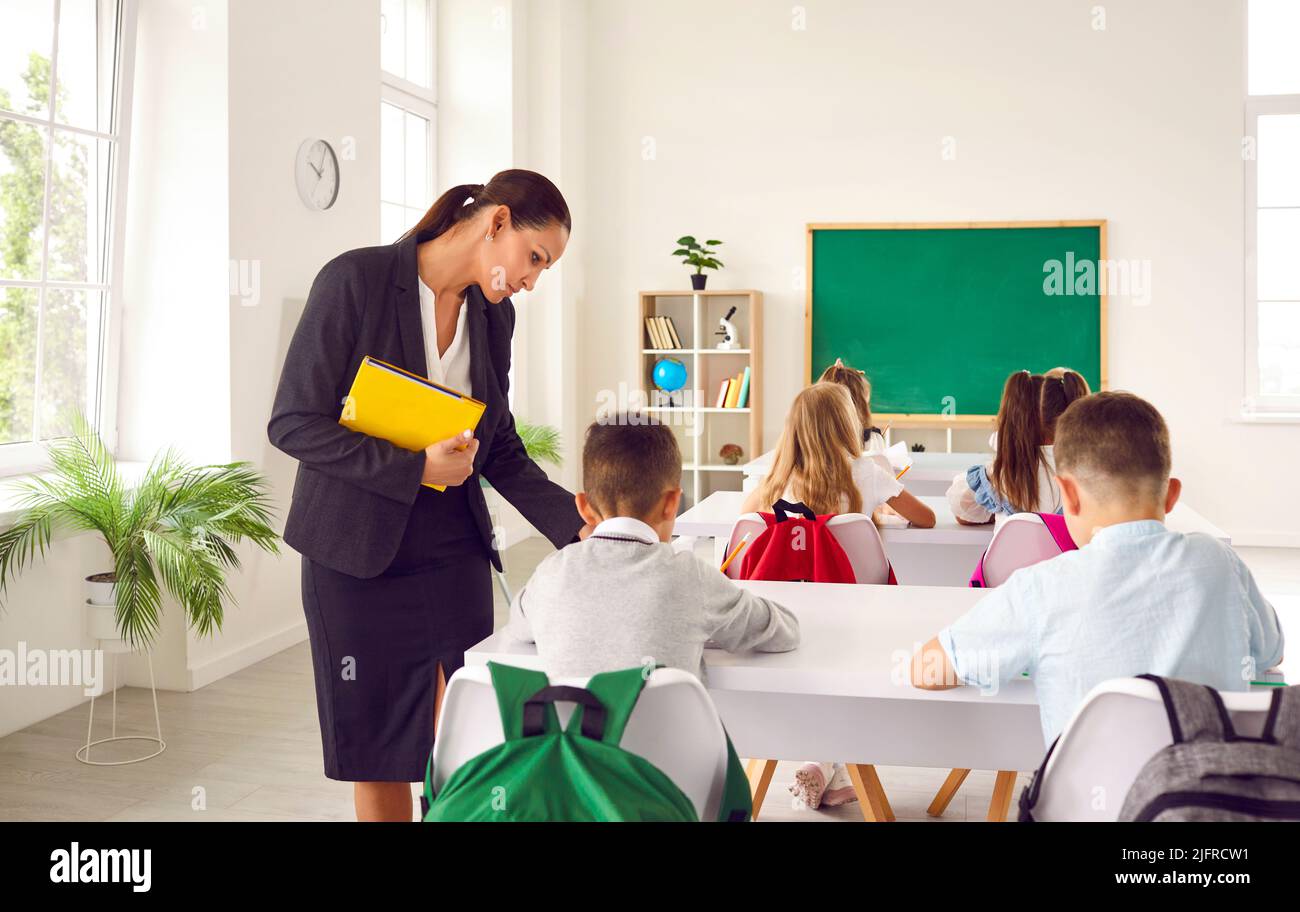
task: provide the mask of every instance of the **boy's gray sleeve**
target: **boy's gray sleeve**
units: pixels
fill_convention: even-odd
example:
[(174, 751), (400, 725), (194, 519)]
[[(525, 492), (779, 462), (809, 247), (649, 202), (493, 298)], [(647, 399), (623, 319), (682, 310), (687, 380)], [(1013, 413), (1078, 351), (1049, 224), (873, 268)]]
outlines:
[(509, 619), (503, 633), (506, 638), (517, 642), (530, 643), (534, 642), (531, 625), (523, 609), (527, 585), (517, 592), (511, 602), (509, 612)]
[(697, 586), (706, 634), (721, 648), (734, 652), (753, 650), (765, 652), (782, 652), (791, 650), (799, 645), (800, 635), (798, 620), (792, 612), (772, 600), (760, 597), (738, 586), (713, 567), (697, 558), (693, 559), (699, 579)]

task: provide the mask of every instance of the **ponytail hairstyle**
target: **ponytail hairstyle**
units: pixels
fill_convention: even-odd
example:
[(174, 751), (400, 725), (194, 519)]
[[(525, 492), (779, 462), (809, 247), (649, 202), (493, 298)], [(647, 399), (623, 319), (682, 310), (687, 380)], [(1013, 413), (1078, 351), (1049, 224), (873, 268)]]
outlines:
[(479, 211), (501, 205), (509, 206), (512, 228), (517, 229), (542, 229), (558, 223), (571, 232), (571, 215), (565, 199), (552, 182), (540, 173), (522, 169), (510, 169), (496, 173), (487, 184), (463, 184), (453, 187), (442, 194), (414, 227), (404, 233), (398, 242), (430, 230), (433, 237), (439, 236), (455, 225), (473, 218)]
[(1005, 383), (997, 419), (997, 452), (994, 459), (990, 480), (1002, 499), (1008, 502), (1018, 511), (1034, 511), (1038, 505), (1039, 469), (1047, 465), (1040, 449), (1043, 437), (1040, 409), (1040, 392), (1044, 382), (1042, 376), (1031, 375), (1027, 370), (1010, 374)]
[(1043, 434), (1043, 445), (1049, 445), (1054, 442), (1056, 422), (1059, 417), (1071, 403), (1078, 399), (1090, 394), (1090, 389), (1085, 379), (1077, 372), (1064, 368), (1057, 368), (1043, 375), (1043, 384), (1040, 396), (1040, 417)]
[(793, 496), (819, 515), (842, 512), (842, 497), (848, 497), (848, 512), (861, 512), (862, 496), (852, 476), (852, 463), (862, 452), (862, 431), (851, 397), (844, 387), (830, 382), (818, 382), (802, 390), (793, 401), (777, 446), (772, 469), (760, 485), (761, 503), (769, 506), (781, 499), (788, 485)]
[(825, 369), (817, 382), (831, 382), (845, 387), (848, 391), (864, 432), (864, 443), (873, 426), (870, 404), (871, 385), (863, 371), (851, 368), (843, 364), (842, 360), (837, 358), (835, 363)]

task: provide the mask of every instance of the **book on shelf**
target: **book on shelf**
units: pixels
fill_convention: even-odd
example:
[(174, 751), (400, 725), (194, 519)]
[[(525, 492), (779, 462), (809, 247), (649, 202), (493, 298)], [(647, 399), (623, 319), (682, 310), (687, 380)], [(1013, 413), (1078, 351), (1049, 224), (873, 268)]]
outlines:
[(667, 318), (663, 316), (656, 316), (659, 328), (659, 334), (664, 343), (663, 348), (670, 349), (674, 348), (671, 335), (669, 331), (668, 322)]
[(646, 317), (646, 327), (651, 343), (649, 347), (655, 349), (662, 349), (666, 347), (660, 335), (660, 329), (657, 320), (654, 316)]
[(715, 404), (715, 408), (721, 408), (725, 407), (726, 398), (732, 381), (729, 379), (723, 379), (721, 383), (718, 396)]
[(744, 370), (739, 393), (737, 400), (737, 408), (743, 408), (747, 407), (749, 394), (750, 382), (750, 367), (746, 366)]
[(665, 317), (672, 343), (672, 347), (678, 349), (682, 349), (683, 347), (681, 339), (676, 330), (675, 323), (671, 317)]
[(731, 378), (729, 388), (724, 406), (726, 408), (735, 408), (740, 392), (740, 374), (735, 377)]

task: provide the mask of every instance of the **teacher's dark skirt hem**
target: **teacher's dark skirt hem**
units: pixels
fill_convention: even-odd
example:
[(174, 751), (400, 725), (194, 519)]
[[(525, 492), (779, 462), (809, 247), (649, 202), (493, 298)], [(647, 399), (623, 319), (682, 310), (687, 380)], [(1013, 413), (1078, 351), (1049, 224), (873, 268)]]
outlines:
[(490, 565), (481, 547), (450, 555), (436, 564), (401, 574), (391, 570), (371, 579), (356, 578), (302, 556), (302, 595), (312, 654), (325, 775), (334, 780), (422, 782), (434, 739), (433, 724), (437, 664), (441, 662), (446, 679), (464, 664), (464, 651), (494, 631)]

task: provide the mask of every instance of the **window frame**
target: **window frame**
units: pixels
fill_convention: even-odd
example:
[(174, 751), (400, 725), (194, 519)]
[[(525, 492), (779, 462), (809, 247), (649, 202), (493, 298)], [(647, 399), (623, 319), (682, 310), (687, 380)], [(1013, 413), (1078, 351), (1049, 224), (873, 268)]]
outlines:
[(1244, 336), (1244, 380), (1243, 417), (1247, 419), (1300, 419), (1300, 395), (1264, 394), (1260, 392), (1260, 355), (1258, 279), (1257, 266), (1258, 242), (1258, 123), (1261, 115), (1300, 115), (1300, 94), (1250, 95), (1249, 90), (1250, 47), (1249, 42), (1249, 4), (1243, 4), (1243, 41), (1245, 46), (1242, 70), (1243, 86), (1246, 91), (1244, 106), (1243, 136), (1254, 142), (1253, 155), (1243, 155)]
[[(380, 105), (385, 103), (426, 120), (426, 147), (429, 151), (426, 162), (426, 186), (432, 190), (437, 187), (437, 111), (437, 0), (423, 0), (426, 6), (426, 34), (427, 58), (429, 67), (427, 88), (389, 71), (380, 66)], [(384, 200), (381, 192), (379, 198), (381, 210), (380, 224), (382, 229), (382, 208), (384, 204), (397, 202)], [(381, 238), (381, 243), (393, 243), (397, 238)], [(406, 206), (404, 199), (400, 204)], [(381, 170), (383, 158), (381, 153)]]
[[(96, 358), (95, 385), (89, 392), (89, 419), (111, 454), (116, 452), (118, 440), (117, 424), (121, 330), (117, 305), (122, 296), (125, 226), (138, 0), (115, 0), (116, 24), (112, 51), (115, 56), (109, 102), (109, 130), (103, 131), (58, 122), (54, 98), (58, 89), (58, 48), (62, 0), (53, 0), (52, 17), (53, 41), (51, 47), (51, 102), (44, 118), (5, 110), (0, 117), (38, 126), (48, 131), (45, 153), (45, 189), (42, 205), (43, 250), (39, 279), (0, 279), (0, 287), (38, 288), (38, 304), (33, 425), (35, 441), (0, 444), (0, 478), (40, 472), (50, 468), (46, 448), (55, 439), (40, 441), (40, 381), (42, 361), (42, 328), (48, 290), (86, 290), (100, 293), (100, 333), (94, 350), (87, 353)], [(56, 132), (71, 133), (109, 143), (106, 206), (102, 227), (99, 281), (80, 282), (49, 279), (50, 202)]]

